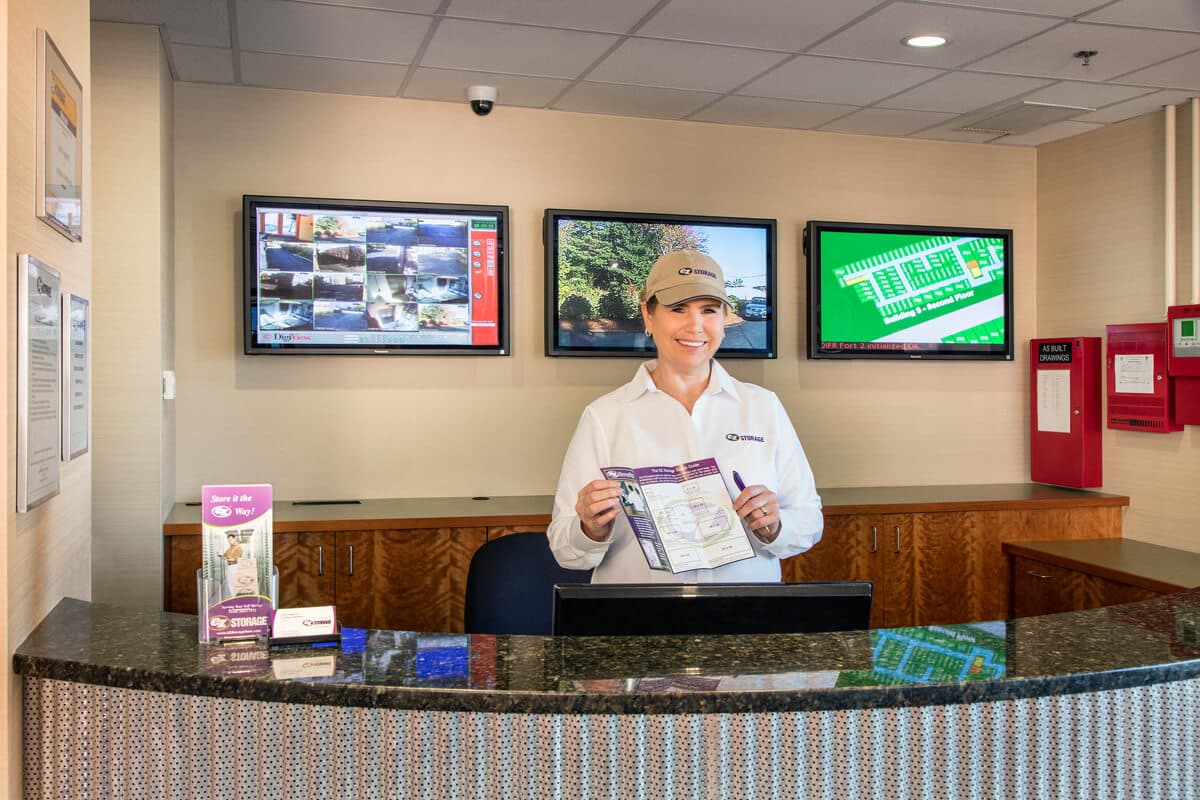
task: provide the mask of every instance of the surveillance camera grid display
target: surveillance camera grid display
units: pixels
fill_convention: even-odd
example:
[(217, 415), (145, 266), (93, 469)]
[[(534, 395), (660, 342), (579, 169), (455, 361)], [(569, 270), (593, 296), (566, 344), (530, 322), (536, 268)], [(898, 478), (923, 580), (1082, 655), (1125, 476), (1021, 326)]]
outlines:
[(394, 345), (440, 346), (497, 345), (499, 341), (497, 254), (498, 217), (494, 216), (367, 211), (259, 207), (257, 211), (255, 338), (261, 344), (361, 345), (367, 348)]
[(820, 233), (821, 298), (820, 303), (822, 340), (844, 348), (874, 349), (909, 344), (1004, 345), (1006, 245), (1002, 237), (898, 234), (873, 231), (824, 231)]
[(760, 224), (748, 225), (611, 218), (563, 216), (557, 218), (554, 256), (556, 346), (563, 352), (593, 350), (639, 352), (651, 351), (654, 345), (645, 334), (640, 308), (640, 291), (653, 264), (665, 252), (683, 249), (697, 250), (711, 255), (722, 267), (730, 309), (720, 352), (762, 353), (771, 350), (770, 325), (772, 320), (769, 228)]

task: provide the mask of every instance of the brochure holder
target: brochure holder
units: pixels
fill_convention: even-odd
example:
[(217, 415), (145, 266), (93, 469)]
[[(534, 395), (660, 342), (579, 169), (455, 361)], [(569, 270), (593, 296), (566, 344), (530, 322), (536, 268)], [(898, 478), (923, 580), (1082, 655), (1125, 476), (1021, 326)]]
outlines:
[[(243, 641), (247, 639), (266, 639), (269, 635), (273, 610), (278, 604), (279, 570), (273, 566), (268, 595), (238, 595), (222, 601), (221, 605), (234, 607), (214, 609), (212, 599), (221, 595), (222, 588), (212, 580), (204, 577), (202, 569), (196, 570), (199, 641), (203, 643), (219, 643), (227, 641)], [(264, 614), (266, 621), (259, 621)]]

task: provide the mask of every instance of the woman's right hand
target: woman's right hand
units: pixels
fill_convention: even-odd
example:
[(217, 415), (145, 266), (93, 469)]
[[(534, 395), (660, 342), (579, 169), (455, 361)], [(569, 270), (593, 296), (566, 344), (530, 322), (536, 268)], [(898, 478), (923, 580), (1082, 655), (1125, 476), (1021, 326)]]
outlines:
[(611, 535), (615, 519), (620, 512), (620, 482), (613, 480), (593, 480), (580, 490), (575, 508), (584, 533), (588, 538), (598, 542), (606, 541)]

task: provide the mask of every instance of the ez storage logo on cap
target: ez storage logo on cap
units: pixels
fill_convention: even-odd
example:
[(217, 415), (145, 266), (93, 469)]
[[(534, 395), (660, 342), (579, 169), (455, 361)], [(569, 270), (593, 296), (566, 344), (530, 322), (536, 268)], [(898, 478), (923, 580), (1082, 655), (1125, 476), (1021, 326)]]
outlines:
[(708, 270), (697, 268), (682, 267), (684, 268), (679, 269), (678, 274), (683, 275), (689, 275), (693, 274), (700, 275), (716, 279), (717, 275), (713, 272)]

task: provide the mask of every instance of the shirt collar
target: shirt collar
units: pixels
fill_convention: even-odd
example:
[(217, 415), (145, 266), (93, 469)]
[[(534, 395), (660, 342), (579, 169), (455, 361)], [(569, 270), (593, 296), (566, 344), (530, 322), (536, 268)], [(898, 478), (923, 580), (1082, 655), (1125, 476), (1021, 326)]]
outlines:
[[(641, 363), (633, 379), (620, 390), (620, 399), (627, 403), (635, 401), (648, 393), (661, 391), (655, 384), (650, 374), (657, 364), (656, 359)], [(740, 397), (735, 381), (717, 361), (712, 359), (710, 381), (703, 394), (712, 395), (727, 393), (734, 401), (739, 401)]]

